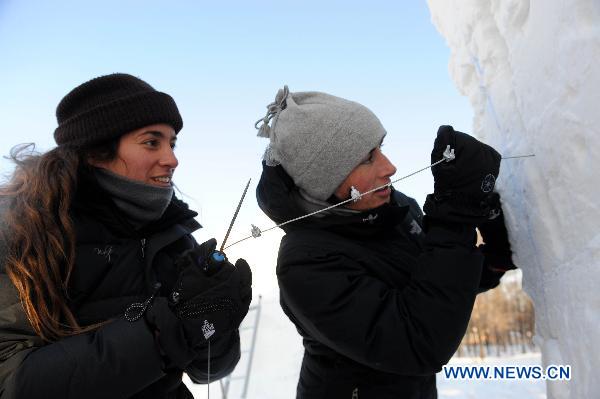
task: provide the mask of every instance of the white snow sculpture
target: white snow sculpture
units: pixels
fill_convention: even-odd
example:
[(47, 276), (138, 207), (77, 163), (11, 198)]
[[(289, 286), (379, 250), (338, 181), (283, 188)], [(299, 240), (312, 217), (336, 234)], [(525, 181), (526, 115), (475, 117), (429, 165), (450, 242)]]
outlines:
[(571, 365), (571, 381), (547, 383), (547, 392), (550, 399), (599, 397), (600, 393), (600, 299), (600, 75), (600, 1), (594, 0), (428, 0), (433, 22), (451, 48), (450, 73), (461, 93), (469, 97), (475, 112), (473, 132), (507, 156), (534, 153), (537, 157), (503, 161), (498, 186), (503, 198), (516, 262), (522, 268), (524, 288), (534, 301), (536, 313), (536, 339), (542, 350), (543, 365), (558, 364)]

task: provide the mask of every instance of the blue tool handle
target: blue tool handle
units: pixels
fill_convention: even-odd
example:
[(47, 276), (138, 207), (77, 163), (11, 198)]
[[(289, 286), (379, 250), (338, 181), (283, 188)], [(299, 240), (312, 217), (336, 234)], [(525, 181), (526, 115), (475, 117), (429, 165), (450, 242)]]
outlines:
[(221, 252), (217, 251), (214, 251), (211, 256), (212, 256), (212, 260), (218, 263), (219, 263), (223, 262), (226, 258), (225, 254)]
[(209, 256), (205, 265), (205, 271), (209, 276), (217, 272), (219, 268), (227, 259), (225, 253), (218, 251), (213, 251)]

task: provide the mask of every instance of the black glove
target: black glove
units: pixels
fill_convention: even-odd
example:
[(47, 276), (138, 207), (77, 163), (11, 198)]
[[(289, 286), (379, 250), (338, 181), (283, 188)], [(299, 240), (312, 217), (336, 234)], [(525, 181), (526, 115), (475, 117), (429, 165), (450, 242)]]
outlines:
[(227, 336), (237, 329), (247, 313), (251, 300), (251, 287), (252, 273), (246, 261), (240, 258), (233, 266), (222, 253), (216, 253), (223, 256), (222, 260), (214, 259), (216, 240), (212, 239), (195, 248), (184, 252), (176, 264), (180, 270), (178, 279), (168, 298), (156, 298), (153, 304), (146, 313), (146, 320), (157, 333), (157, 341), (167, 360), (167, 367), (185, 368), (196, 356), (195, 350), (212, 340)]
[(235, 266), (230, 263), (224, 253), (216, 251), (216, 239), (211, 239), (198, 247), (184, 252), (176, 264), (180, 269), (179, 277), (169, 297), (169, 301), (178, 317), (185, 319), (205, 317), (206, 313), (214, 313), (213, 317), (222, 331), (226, 331), (237, 328), (247, 313), (251, 299), (251, 285), (252, 275), (248, 263), (243, 259), (237, 259)]
[(476, 225), (489, 218), (495, 211), (492, 204), (492, 193), (499, 171), (501, 156), (495, 149), (462, 132), (457, 132), (450, 126), (441, 126), (438, 131), (431, 157), (432, 164), (443, 158), (448, 145), (454, 150), (455, 159), (448, 162), (445, 161), (431, 168), (434, 178), (434, 193), (427, 196), (424, 207), (424, 211), (430, 219)]
[(484, 263), (488, 269), (497, 272), (503, 272), (517, 268), (512, 261), (512, 252), (504, 217), (501, 206), (499, 196), (497, 193), (494, 197), (494, 207), (498, 211), (494, 218), (481, 223), (477, 226), (482, 236), (484, 243), (480, 248), (485, 257)]

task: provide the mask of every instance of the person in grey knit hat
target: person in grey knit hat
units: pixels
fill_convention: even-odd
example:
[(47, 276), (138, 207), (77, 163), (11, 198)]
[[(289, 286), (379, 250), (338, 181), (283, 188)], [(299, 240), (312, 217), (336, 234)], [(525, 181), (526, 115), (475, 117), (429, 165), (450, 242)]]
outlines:
[[(499, 153), (471, 137), (446, 126), (441, 127), (432, 152), (432, 163), (439, 160), (448, 145), (456, 150), (455, 161), (434, 168), (435, 190), (428, 198), (425, 217), (416, 201), (393, 188), (390, 179), (397, 169), (382, 152), (381, 143), (386, 133), (378, 118), (364, 105), (320, 92), (291, 92), (285, 86), (267, 107), (268, 113), (255, 124), (260, 136), (270, 139), (264, 155), (262, 175), (256, 191), (259, 207), (286, 232), (280, 243), (276, 269), (282, 310), (295, 325), (305, 348), (297, 389), (297, 399), (386, 399), (409, 398), (436, 399), (435, 375), (453, 354), (465, 332), (476, 294), (497, 285), (504, 271), (493, 266), (499, 257), (483, 257), (475, 247), (475, 225), (485, 231), (486, 220), (492, 214), (482, 204), (488, 196), (499, 168)], [(503, 266), (511, 266), (505, 255)], [(503, 256), (511, 251), (498, 251)]]
[(304, 92), (290, 93), (288, 87), (279, 90), (273, 103), (269, 104), (267, 115), (256, 123), (261, 123), (258, 136), (270, 138), (270, 142), (265, 153), (265, 159), (268, 165), (281, 164), (297, 185), (310, 196), (321, 201), (327, 200), (350, 173), (370, 152), (381, 144), (386, 132), (380, 121), (367, 107), (355, 102), (321, 92)]
[(222, 252), (215, 258), (216, 239), (198, 244), (191, 234), (202, 226), (194, 219), (198, 215), (174, 195), (173, 177), (179, 162), (175, 154), (175, 143), (184, 124), (174, 99), (136, 76), (120, 73), (96, 77), (72, 89), (60, 102), (56, 110), (57, 126), (54, 132), (57, 147), (38, 155), (28, 145), (15, 147), (10, 153), (17, 167), (7, 183), (0, 185), (0, 392), (3, 398), (141, 397), (159, 399), (192, 397), (182, 378), (184, 370), (195, 383), (206, 383), (230, 374), (240, 358), (239, 326), (251, 303), (251, 269), (242, 258), (231, 264)]

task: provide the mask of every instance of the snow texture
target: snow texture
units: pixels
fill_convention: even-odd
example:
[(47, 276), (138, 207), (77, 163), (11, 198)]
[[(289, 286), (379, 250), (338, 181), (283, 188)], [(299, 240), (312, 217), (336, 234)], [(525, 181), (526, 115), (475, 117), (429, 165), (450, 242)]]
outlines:
[(547, 396), (552, 399), (599, 397), (600, 379), (595, 374), (600, 368), (600, 292), (597, 288), (600, 259), (599, 199), (600, 195), (599, 163), (600, 129), (600, 0), (428, 0), (433, 23), (445, 38), (451, 50), (449, 70), (460, 92), (468, 97), (474, 109), (473, 133), (506, 156), (535, 153), (536, 157), (503, 161), (498, 185), (503, 201), (516, 262), (522, 268), (524, 288), (534, 302), (536, 313), (536, 339), (542, 350), (542, 365), (559, 364), (572, 366), (572, 381), (547, 383)]

